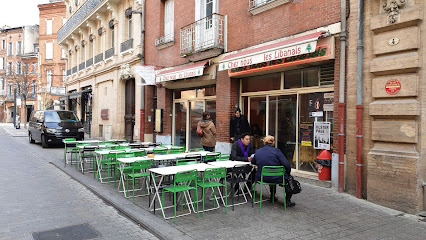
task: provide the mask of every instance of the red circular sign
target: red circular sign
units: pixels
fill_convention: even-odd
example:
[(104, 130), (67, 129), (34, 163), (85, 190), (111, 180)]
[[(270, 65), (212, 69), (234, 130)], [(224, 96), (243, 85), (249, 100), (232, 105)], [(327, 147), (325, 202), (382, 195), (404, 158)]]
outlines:
[(386, 92), (390, 95), (395, 95), (400, 91), (401, 87), (401, 83), (396, 79), (391, 79), (386, 83), (385, 88)]

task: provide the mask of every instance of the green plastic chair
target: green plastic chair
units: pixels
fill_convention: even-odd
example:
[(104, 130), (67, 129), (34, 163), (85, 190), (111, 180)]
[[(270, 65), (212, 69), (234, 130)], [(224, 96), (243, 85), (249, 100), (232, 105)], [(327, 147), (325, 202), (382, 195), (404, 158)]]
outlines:
[(217, 161), (226, 161), (230, 160), (230, 154), (221, 154), (217, 159)]
[(202, 148), (192, 148), (194, 149), (190, 149), (189, 152), (195, 152), (204, 151), (204, 149)]
[(168, 150), (167, 148), (163, 147), (155, 147), (153, 150), (153, 154), (167, 154)]
[(220, 152), (216, 152), (212, 153), (207, 153), (204, 159), (204, 161), (205, 163), (217, 161), (218, 157), (219, 158), (221, 154)]
[(119, 153), (125, 153), (124, 151), (116, 150), (112, 150), (108, 155), (107, 159), (101, 163), (104, 164), (108, 169), (108, 183), (112, 182), (111, 181), (112, 175), (110, 178), (110, 174), (113, 169), (114, 175), (114, 179), (113, 177), (114, 184), (115, 186), (116, 178), (116, 167), (119, 163), (118, 164), (117, 158)]
[[(135, 196), (135, 179), (138, 178), (144, 178), (145, 185), (145, 189), (148, 189), (148, 194), (150, 194), (149, 192), (149, 188), (147, 188), (147, 182), (149, 178), (149, 173), (150, 172), (146, 171), (154, 165), (154, 160), (152, 159), (146, 159), (148, 160), (137, 161), (132, 164), (132, 173), (128, 174), (128, 178), (132, 178), (132, 192), (133, 204), (134, 202), (134, 198), (137, 197), (142, 196), (146, 196), (144, 195), (139, 195)], [(139, 190), (142, 190), (142, 186), (141, 189)]]
[(196, 159), (178, 159), (176, 162), (176, 166), (185, 165), (189, 165), (196, 164), (198, 163)]
[(144, 149), (132, 149), (128, 152), (133, 153), (134, 153), (134, 156), (137, 157), (141, 157), (146, 156), (146, 153)]
[[(174, 179), (173, 187), (167, 187), (162, 189), (162, 206), (164, 206), (164, 192), (169, 192), (173, 193), (174, 213), (174, 222), (176, 225), (176, 217), (178, 217), (176, 214), (176, 193), (181, 192), (185, 195), (181, 197), (181, 202), (185, 197), (186, 204), (188, 207), (188, 203), (185, 193), (187, 193), (190, 199), (190, 190), (194, 190), (196, 199), (195, 201), (197, 209), (197, 218), (199, 217), (198, 204), (197, 178), (198, 174), (197, 170), (191, 170), (189, 171), (185, 171), (179, 172), (175, 174)], [(187, 215), (191, 213), (191, 209), (189, 206), (188, 208), (190, 213), (178, 215), (181, 216)], [(194, 182), (195, 186), (194, 187), (189, 185), (190, 182)], [(189, 201), (193, 209), (193, 201)], [(182, 201), (180, 205), (182, 206)]]
[[(82, 153), (80, 153), (80, 149), (77, 147), (84, 146), (91, 146), (91, 144), (89, 143), (76, 143), (76, 147), (75, 148), (78, 154), (79, 158), (83, 158), (87, 155), (89, 154), (86, 154), (85, 156), (84, 152)], [(76, 163), (76, 169), (79, 170), (79, 164)], [(84, 163), (83, 162), (84, 160), (80, 162), (80, 165)]]
[(111, 141), (101, 141), (103, 142), (99, 142), (98, 145), (113, 145), (115, 144)]
[(182, 153), (185, 152), (185, 148), (183, 147), (171, 147), (168, 151), (169, 155), (170, 154)]
[[(225, 212), (227, 213), (227, 188), (226, 181), (227, 169), (223, 167), (224, 168), (209, 168), (204, 171), (203, 175), (202, 180), (198, 182), (198, 186), (202, 188), (202, 195), (203, 207), (202, 205), (203, 213), (203, 219), (204, 217), (204, 212), (207, 211), (220, 208), (219, 207), (219, 203), (214, 188), (216, 187), (218, 191), (223, 204), (224, 204), (225, 208)], [(212, 188), (215, 201), (213, 201), (214, 206), (215, 206), (215, 202), (216, 200), (217, 206), (218, 207), (214, 207), (207, 210), (205, 210), (205, 189), (207, 188)], [(225, 196), (225, 200), (224, 202), (223, 196), (220, 190), (220, 187), (224, 187), (225, 191), (224, 190)], [(225, 184), (224, 184), (219, 181), (223, 178)]]
[[(261, 176), (261, 180), (259, 181), (255, 181), (254, 184), (253, 188), (254, 192), (253, 193), (253, 201), (252, 206), (254, 206), (255, 198), (255, 188), (256, 184), (260, 184), (260, 197), (259, 208), (259, 212), (261, 212), (262, 194), (263, 185), (280, 185), (285, 186), (285, 177), (284, 179), (285, 174), (285, 170), (284, 166), (264, 166), (262, 169)], [(282, 183), (272, 183), (264, 182), (263, 179), (265, 177), (277, 177), (281, 176), (282, 178)], [(284, 204), (284, 211), (286, 210), (285, 191), (286, 190), (283, 190)], [(274, 194), (272, 194), (272, 203), (274, 203)]]
[(72, 157), (73, 153), (76, 154), (78, 153), (78, 148), (74, 147), (67, 147), (67, 142), (72, 142), (77, 140), (74, 138), (65, 138), (64, 141), (64, 146), (65, 144), (64, 151), (64, 157), (65, 167), (67, 163), (68, 165), (67, 156), (68, 152), (70, 155), (70, 162), (72, 165)]

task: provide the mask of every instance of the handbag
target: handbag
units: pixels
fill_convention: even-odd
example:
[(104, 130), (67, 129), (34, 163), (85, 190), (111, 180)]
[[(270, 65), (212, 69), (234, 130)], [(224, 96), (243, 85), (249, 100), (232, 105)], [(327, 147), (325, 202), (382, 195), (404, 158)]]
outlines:
[(294, 194), (297, 194), (301, 192), (302, 191), (300, 183), (291, 176), (288, 176), (290, 177), (286, 180), (285, 185), (286, 192)]
[(196, 134), (200, 137), (204, 136), (203, 135), (203, 131), (200, 125), (200, 124), (197, 125)]

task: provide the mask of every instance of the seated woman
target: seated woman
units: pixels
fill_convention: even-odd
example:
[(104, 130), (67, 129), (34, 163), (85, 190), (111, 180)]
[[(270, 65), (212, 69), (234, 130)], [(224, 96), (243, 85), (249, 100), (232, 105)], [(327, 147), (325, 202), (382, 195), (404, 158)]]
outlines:
[[(257, 165), (258, 167), (256, 174), (256, 179), (257, 181), (261, 180), (261, 173), (263, 166), (284, 166), (285, 170), (285, 179), (289, 178), (291, 170), (290, 164), (280, 150), (274, 147), (274, 137), (269, 135), (264, 138), (264, 147), (260, 148), (261, 149), (256, 150), (255, 155), (251, 162), (253, 164)], [(263, 178), (264, 182), (275, 183), (282, 183), (282, 178), (278, 176), (276, 177), (271, 177)], [(286, 203), (287, 207), (292, 207), (296, 205), (291, 201), (292, 194), (286, 191)], [(271, 195), (275, 196), (276, 189), (276, 185), (270, 185)], [(269, 200), (272, 201), (272, 198)]]

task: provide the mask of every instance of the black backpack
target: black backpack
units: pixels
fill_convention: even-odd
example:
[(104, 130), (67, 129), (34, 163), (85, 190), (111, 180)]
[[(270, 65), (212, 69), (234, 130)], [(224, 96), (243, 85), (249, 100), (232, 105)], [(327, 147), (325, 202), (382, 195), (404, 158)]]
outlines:
[(286, 180), (285, 185), (286, 192), (288, 192), (293, 194), (297, 194), (301, 192), (301, 187), (300, 183), (291, 176)]

